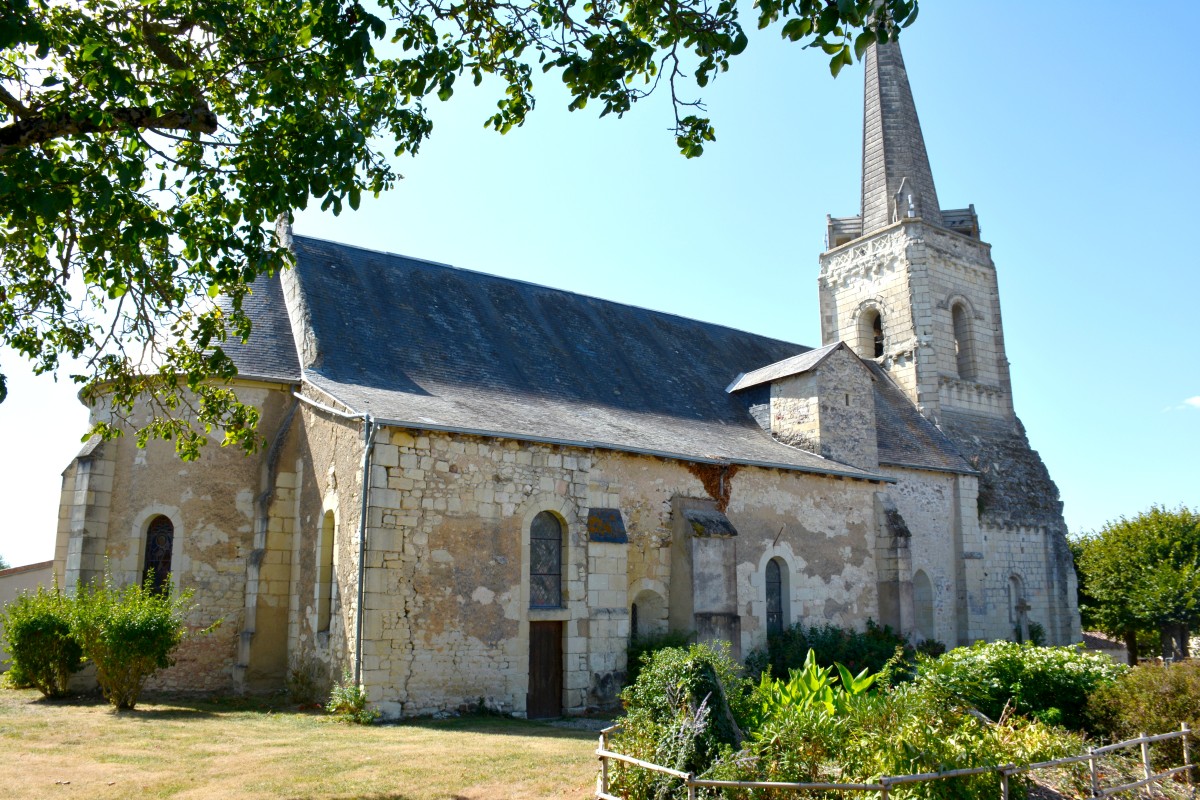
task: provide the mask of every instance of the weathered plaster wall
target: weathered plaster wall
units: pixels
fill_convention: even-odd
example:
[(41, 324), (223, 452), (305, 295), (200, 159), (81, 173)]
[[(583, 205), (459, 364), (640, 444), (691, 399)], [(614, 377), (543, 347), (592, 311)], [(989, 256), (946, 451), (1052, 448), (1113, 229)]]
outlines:
[[(434, 713), (478, 704), (508, 712), (523, 712), (528, 684), (528, 625), (532, 619), (564, 622), (564, 706), (569, 712), (612, 703), (624, 666), (631, 603), (638, 597), (667, 601), (677, 586), (670, 573), (671, 499), (677, 496), (707, 498), (702, 482), (683, 464), (650, 457), (445, 434), (389, 430), (378, 439), (374, 453), (368, 537), (364, 679), (371, 700), (389, 716)], [(740, 532), (736, 541), (737, 609), (742, 616), (742, 645), (747, 648), (764, 642), (762, 572), (770, 555), (779, 554), (795, 567), (790, 600), (792, 619), (859, 626), (875, 612), (873, 483), (743, 467), (732, 479), (727, 515)], [(567, 531), (564, 559), (564, 607), (559, 610), (530, 610), (528, 596), (528, 525), (539, 510), (558, 514)], [(620, 508), (628, 533), (628, 544), (591, 543), (586, 538), (586, 513), (590, 507)]]

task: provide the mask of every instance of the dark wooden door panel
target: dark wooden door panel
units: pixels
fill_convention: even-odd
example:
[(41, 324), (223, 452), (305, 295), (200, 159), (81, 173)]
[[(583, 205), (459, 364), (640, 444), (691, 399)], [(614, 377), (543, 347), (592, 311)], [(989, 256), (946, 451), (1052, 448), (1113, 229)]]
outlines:
[(531, 622), (529, 636), (530, 647), (529, 670), (529, 693), (527, 699), (527, 716), (532, 719), (559, 717), (562, 713), (563, 670), (562, 645), (563, 622)]

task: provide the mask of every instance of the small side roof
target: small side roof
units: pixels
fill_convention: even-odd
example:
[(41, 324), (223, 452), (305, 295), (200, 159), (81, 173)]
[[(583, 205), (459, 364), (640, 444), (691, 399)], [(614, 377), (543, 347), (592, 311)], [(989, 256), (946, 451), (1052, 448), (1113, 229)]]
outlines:
[(739, 375), (725, 390), (730, 393), (794, 375), (802, 374), (816, 368), (830, 355), (838, 349), (847, 346), (841, 341), (805, 352), (773, 363), (748, 373)]

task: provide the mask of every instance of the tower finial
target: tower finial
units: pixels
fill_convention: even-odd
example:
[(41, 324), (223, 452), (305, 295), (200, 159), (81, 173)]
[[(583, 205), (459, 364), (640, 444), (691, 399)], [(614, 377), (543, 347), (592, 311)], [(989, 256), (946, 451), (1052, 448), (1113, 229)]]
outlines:
[(894, 40), (883, 45), (873, 44), (868, 50), (865, 67), (862, 201), (862, 234), (868, 234), (902, 218), (917, 216), (940, 226), (943, 220), (917, 114), (899, 45)]

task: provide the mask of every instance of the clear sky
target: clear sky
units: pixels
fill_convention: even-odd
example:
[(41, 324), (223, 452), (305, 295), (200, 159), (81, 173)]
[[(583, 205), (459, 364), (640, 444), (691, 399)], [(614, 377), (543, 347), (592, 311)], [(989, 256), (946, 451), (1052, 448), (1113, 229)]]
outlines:
[[(1197, 318), (1190, 306), (1200, 294), (1200, 96), (1200, 70), (1187, 42), (1169, 32), (1200, 29), (1200, 2), (1156, 3), (1152, 32), (1129, 28), (1129, 5), (1112, 0), (1056, 5), (1037, 0), (923, 0), (919, 20), (901, 39), (942, 206), (958, 208), (974, 203), (997, 267), (1016, 409), (1059, 486), (1071, 532), (1082, 532), (1155, 504), (1200, 506), (1200, 361), (1196, 356)], [(649, 101), (621, 120), (565, 110), (568, 98), (549, 76), (536, 85), (538, 106), (527, 125), (503, 137), (481, 127), (497, 97), (465, 85), (449, 103), (435, 107), (435, 133), (418, 156), (397, 165), (406, 177), (393, 192), (337, 218), (311, 210), (298, 214), (297, 232), (554, 286), (812, 345), (820, 345), (816, 277), (826, 214), (853, 215), (859, 206), (862, 65), (830, 78), (824, 57), (756, 31), (749, 48), (704, 94), (718, 137), (696, 161), (679, 157), (669, 133), (669, 108)], [(52, 558), (61, 473), (79, 448), (87, 417), (67, 379), (31, 378), (1, 351), (11, 393), (0, 407), (0, 494), (6, 513), (0, 527), (0, 554), (15, 565)]]

